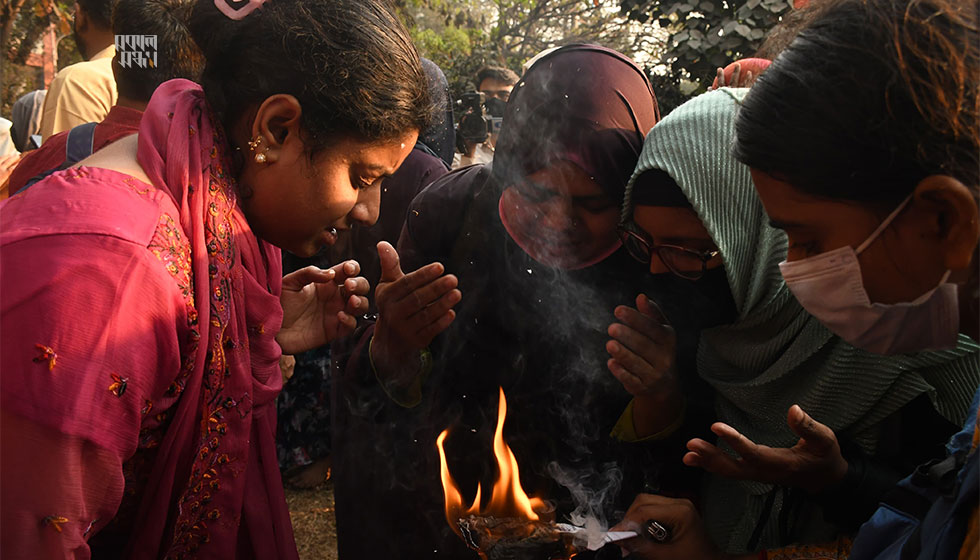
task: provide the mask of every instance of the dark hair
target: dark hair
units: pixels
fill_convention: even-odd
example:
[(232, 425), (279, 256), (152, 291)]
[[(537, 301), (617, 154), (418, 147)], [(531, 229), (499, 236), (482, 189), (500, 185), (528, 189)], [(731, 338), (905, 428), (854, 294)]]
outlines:
[(350, 135), (369, 141), (393, 139), (410, 130), (425, 130), (433, 114), (427, 84), (418, 54), (405, 28), (384, 0), (332, 0), (328, 1), (268, 0), (258, 10), (238, 21), (231, 20), (217, 9), (214, 0), (197, 0), (190, 23), (191, 31), (204, 53), (207, 62), (201, 82), (210, 106), (227, 130), (250, 107), (275, 94), (295, 95), (302, 107), (302, 128), (312, 157), (329, 146), (336, 137)]
[(88, 18), (101, 28), (107, 30), (111, 29), (112, 13), (115, 0), (76, 0), (79, 5), (83, 10)]
[(504, 83), (511, 86), (516, 84), (519, 80), (519, 76), (513, 71), (507, 68), (501, 67), (483, 67), (478, 72), (476, 85), (478, 88), (485, 79), (490, 79)]
[(811, 8), (794, 9), (783, 15), (781, 19), (766, 35), (765, 39), (753, 56), (759, 58), (773, 60), (793, 41), (798, 34), (810, 21), (816, 10)]
[[(204, 57), (191, 36), (188, 24), (195, 0), (118, 0), (113, 13), (112, 31), (116, 35), (117, 47), (113, 62), (117, 89), (120, 96), (144, 102), (148, 102), (154, 90), (161, 84), (169, 79), (182, 78), (197, 81), (204, 67)], [(124, 67), (120, 62), (127, 49), (119, 47), (120, 37), (125, 35), (146, 36), (155, 36), (156, 40), (156, 59), (154, 66), (144, 66), (129, 60)]]
[(972, 188), (980, 185), (978, 86), (980, 82), (980, 54), (976, 3), (950, 0), (824, 0), (810, 22), (753, 86), (737, 116), (734, 156), (744, 163), (788, 182), (805, 193), (830, 198), (893, 204), (908, 195), (922, 178), (934, 174), (950, 175)]

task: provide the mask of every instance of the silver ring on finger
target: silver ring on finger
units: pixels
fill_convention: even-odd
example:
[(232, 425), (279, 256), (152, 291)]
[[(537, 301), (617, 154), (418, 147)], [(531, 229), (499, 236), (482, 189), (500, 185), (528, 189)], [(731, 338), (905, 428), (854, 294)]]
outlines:
[(670, 526), (655, 520), (651, 519), (644, 524), (643, 529), (645, 536), (659, 543), (667, 543), (671, 538), (672, 534)]

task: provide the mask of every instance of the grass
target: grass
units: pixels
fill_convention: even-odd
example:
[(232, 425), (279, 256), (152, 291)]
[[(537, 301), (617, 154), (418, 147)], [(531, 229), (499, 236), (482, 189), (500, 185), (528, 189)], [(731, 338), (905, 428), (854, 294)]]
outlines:
[(328, 482), (314, 489), (294, 489), (286, 488), (285, 492), (300, 560), (334, 560), (338, 559), (334, 500), (332, 483)]

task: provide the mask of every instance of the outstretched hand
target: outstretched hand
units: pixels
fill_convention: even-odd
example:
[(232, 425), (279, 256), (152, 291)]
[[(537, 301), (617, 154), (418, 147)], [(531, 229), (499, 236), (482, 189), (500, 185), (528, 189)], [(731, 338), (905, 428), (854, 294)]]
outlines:
[(737, 452), (740, 457), (733, 457), (715, 446), (701, 439), (690, 440), (687, 445), (689, 451), (683, 458), (684, 464), (701, 468), (726, 477), (802, 488), (810, 492), (818, 492), (840, 481), (847, 472), (848, 464), (842, 455), (838, 441), (832, 429), (814, 420), (797, 405), (793, 405), (788, 411), (787, 422), (792, 431), (801, 438), (792, 448), (775, 448), (755, 443), (727, 424), (719, 423), (712, 425), (711, 430)]
[(316, 348), (351, 333), (356, 326), (356, 316), (367, 313), (369, 284), (365, 278), (356, 276), (360, 271), (359, 263), (350, 260), (325, 270), (310, 266), (296, 271), (283, 278), (280, 300), (284, 312), (282, 327), (276, 338), (284, 354), (295, 354)]
[(381, 265), (381, 277), (375, 291), (378, 310), (378, 317), (372, 344), (372, 358), (380, 370), (389, 370), (396, 364), (417, 364), (416, 354), (428, 346), (435, 337), (449, 327), (455, 318), (455, 312), (452, 308), (461, 300), (461, 293), (457, 288), (458, 282), (455, 276), (446, 274), (442, 263), (432, 263), (408, 274), (401, 270), (399, 257), (396, 251), (389, 243), (382, 241), (377, 246)]

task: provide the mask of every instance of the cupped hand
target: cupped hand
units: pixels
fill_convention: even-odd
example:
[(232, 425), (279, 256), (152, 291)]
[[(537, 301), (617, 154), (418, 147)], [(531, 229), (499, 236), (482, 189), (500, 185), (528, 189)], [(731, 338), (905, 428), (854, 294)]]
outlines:
[(369, 304), (367, 297), (370, 285), (365, 278), (358, 276), (361, 268), (357, 262), (350, 260), (325, 270), (311, 265), (283, 277), (280, 301), (284, 312), (282, 327), (276, 338), (284, 354), (296, 354), (322, 346), (338, 338), (349, 335), (356, 326), (356, 317), (367, 312)]
[(676, 351), (676, 335), (660, 309), (653, 301), (641, 294), (636, 299), (636, 307), (618, 306), (613, 313), (618, 321), (609, 326), (607, 331), (612, 340), (607, 342), (606, 348), (611, 357), (607, 362), (607, 367), (628, 392), (637, 397), (677, 392), (677, 377), (675, 369)]

